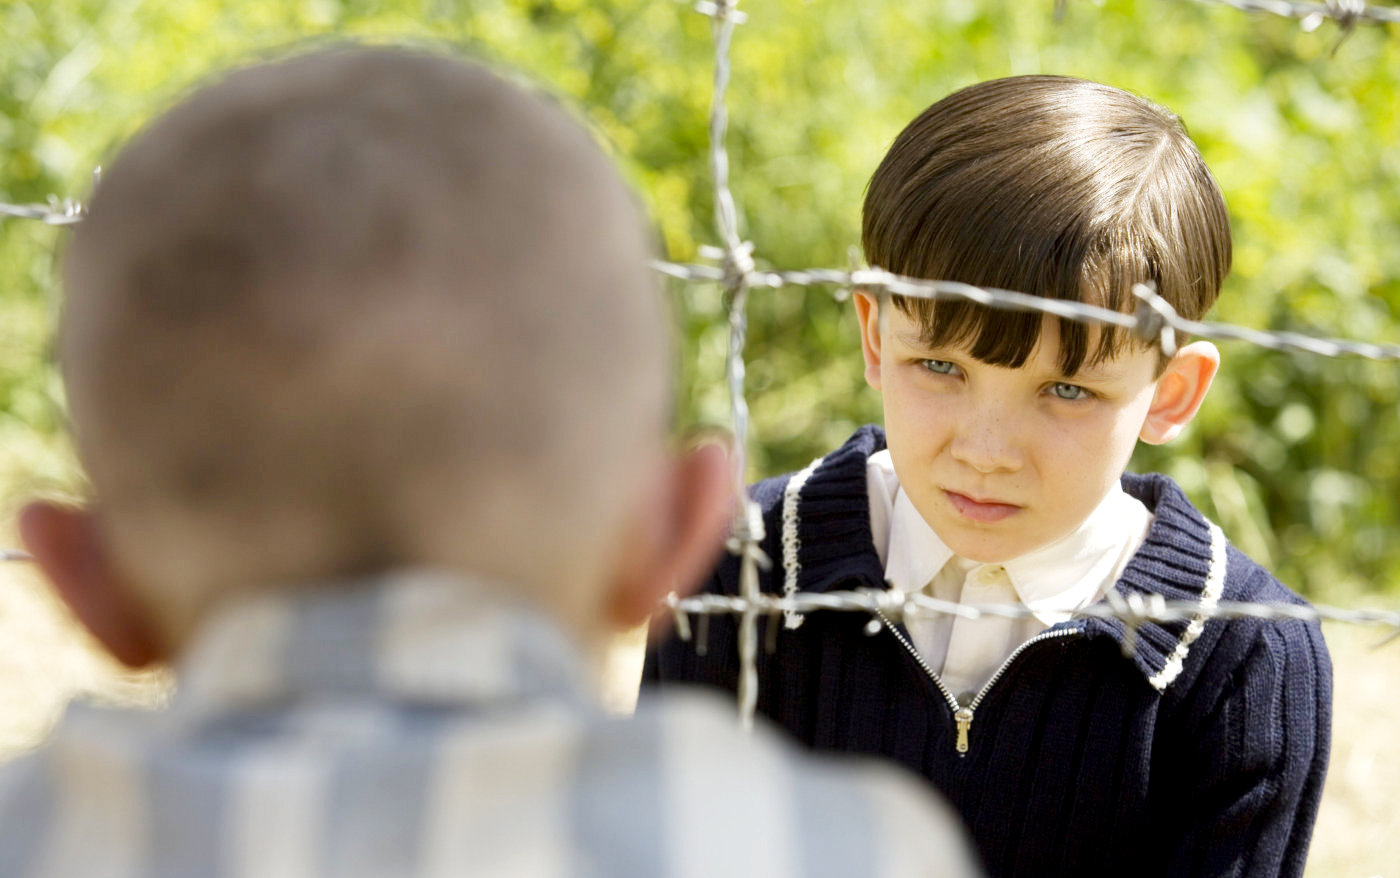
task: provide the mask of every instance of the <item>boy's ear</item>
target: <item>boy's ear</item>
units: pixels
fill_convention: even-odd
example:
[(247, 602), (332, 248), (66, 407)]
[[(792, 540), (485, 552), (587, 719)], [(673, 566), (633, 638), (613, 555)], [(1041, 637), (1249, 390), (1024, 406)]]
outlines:
[(854, 292), (853, 299), (861, 332), (862, 350), (865, 362), (865, 377), (868, 384), (874, 389), (881, 390), (881, 345), (879, 311), (880, 307), (878, 299), (869, 293)]
[(1195, 415), (1203, 401), (1220, 364), (1220, 355), (1215, 345), (1206, 341), (1197, 341), (1183, 347), (1171, 358), (1158, 381), (1152, 402), (1140, 433), (1140, 439), (1151, 444), (1162, 444), (1176, 437)]
[(733, 512), (733, 479), (728, 447), (719, 442), (707, 442), (665, 463), (660, 489), (649, 495), (648, 508), (642, 509), (622, 568), (612, 582), (605, 609), (607, 623), (618, 630), (636, 627), (652, 617), (672, 590), (684, 596), (699, 587), (717, 562)]
[(115, 658), (134, 669), (165, 661), (172, 656), (137, 594), (114, 570), (100, 535), (95, 514), (90, 510), (43, 501), (29, 503), (20, 511), (18, 523), (21, 538), (37, 565), (81, 623)]

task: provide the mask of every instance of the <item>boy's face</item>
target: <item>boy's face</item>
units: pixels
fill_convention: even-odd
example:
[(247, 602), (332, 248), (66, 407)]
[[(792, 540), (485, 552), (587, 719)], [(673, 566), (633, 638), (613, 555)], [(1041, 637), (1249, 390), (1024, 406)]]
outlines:
[[(921, 339), (919, 323), (891, 304), (879, 309), (867, 296), (860, 310), (869, 384), (882, 392), (888, 443), (900, 484), (928, 524), (957, 555), (981, 562), (1003, 562), (1048, 544), (1069, 533), (1087, 518), (1121, 475), (1154, 404), (1158, 351), (1130, 345), (1117, 357), (1066, 377), (1057, 368), (1058, 326), (1047, 318), (1037, 348), (1020, 368), (992, 366), (972, 358), (963, 347), (929, 348)], [(876, 313), (884, 310), (883, 327)]]

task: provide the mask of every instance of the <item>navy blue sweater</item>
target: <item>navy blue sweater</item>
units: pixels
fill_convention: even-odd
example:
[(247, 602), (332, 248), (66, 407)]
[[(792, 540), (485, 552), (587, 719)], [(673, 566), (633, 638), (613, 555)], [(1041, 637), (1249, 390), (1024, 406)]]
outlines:
[[(1123, 653), (1125, 627), (1117, 621), (1079, 619), (1054, 626), (1013, 658), (975, 704), (959, 704), (920, 663), (898, 624), (867, 632), (870, 617), (853, 612), (809, 614), (797, 628), (778, 627), (775, 650), (759, 654), (759, 710), (817, 749), (878, 754), (893, 758), (929, 778), (963, 815), (991, 876), (1101, 875), (1301, 875), (1323, 783), (1330, 739), (1331, 667), (1320, 629), (1315, 623), (1210, 620), (1139, 626), (1130, 661)], [(762, 580), (765, 592), (884, 588), (883, 569), (870, 535), (865, 458), (885, 446), (881, 430), (867, 426), (800, 478), (780, 476), (752, 487), (766, 522), (765, 550), (775, 564)], [(1167, 477), (1128, 475), (1122, 485), (1154, 512), (1154, 523), (1115, 587), (1120, 593), (1160, 594), (1168, 599), (1302, 601), (1228, 543)], [(648, 653), (645, 680), (699, 682), (733, 690), (737, 682), (736, 624), (727, 617), (711, 617), (703, 656), (693, 643), (670, 638)], [(738, 561), (726, 557), (708, 584), (712, 593), (737, 594)], [(966, 753), (959, 753), (955, 708), (972, 708), (962, 724)]]

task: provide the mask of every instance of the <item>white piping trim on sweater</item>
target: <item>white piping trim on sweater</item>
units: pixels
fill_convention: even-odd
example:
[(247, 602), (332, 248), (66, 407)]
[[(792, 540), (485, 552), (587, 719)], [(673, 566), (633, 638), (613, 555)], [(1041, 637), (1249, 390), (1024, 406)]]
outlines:
[[(825, 458), (816, 458), (807, 467), (792, 476), (785, 487), (783, 496), (781, 541), (783, 557), (784, 578), (783, 595), (787, 598), (793, 598), (798, 590), (798, 577), (801, 567), (798, 557), (800, 546), (798, 534), (798, 504), (802, 489), (809, 478)], [(784, 628), (796, 630), (802, 623), (804, 618), (802, 614), (787, 609), (784, 613)]]
[(1164, 692), (1167, 687), (1183, 670), (1185, 658), (1191, 646), (1202, 633), (1208, 613), (1213, 610), (1222, 595), (1225, 581), (1227, 564), (1227, 541), (1222, 531), (1215, 523), (1207, 521), (1210, 534), (1211, 560), (1200, 601), (1202, 613), (1194, 617), (1183, 633), (1175, 649), (1160, 672), (1149, 678), (1149, 683), (1160, 692)]

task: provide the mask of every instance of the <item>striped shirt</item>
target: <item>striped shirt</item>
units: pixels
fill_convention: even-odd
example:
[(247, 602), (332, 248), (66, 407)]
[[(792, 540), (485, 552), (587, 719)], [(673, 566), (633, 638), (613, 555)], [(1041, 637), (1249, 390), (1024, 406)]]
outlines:
[(44, 748), (0, 769), (0, 874), (8, 878), (114, 878), (364, 876), (869, 876), (973, 874), (961, 830), (924, 788), (892, 768), (799, 755), (767, 728), (747, 737), (738, 730), (732, 707), (698, 693), (645, 700), (634, 718), (609, 717), (593, 703), (577, 651), (543, 615), (492, 598), (488, 589), (445, 575), (405, 571), (369, 581), (264, 596), (225, 608), (209, 621), (178, 668), (179, 689), (169, 708), (156, 712), (72, 705)]

